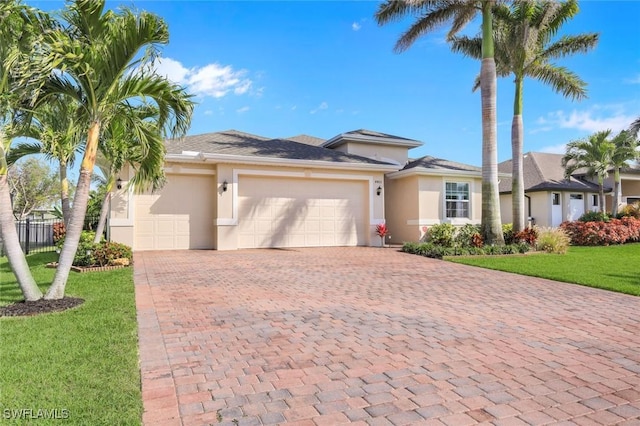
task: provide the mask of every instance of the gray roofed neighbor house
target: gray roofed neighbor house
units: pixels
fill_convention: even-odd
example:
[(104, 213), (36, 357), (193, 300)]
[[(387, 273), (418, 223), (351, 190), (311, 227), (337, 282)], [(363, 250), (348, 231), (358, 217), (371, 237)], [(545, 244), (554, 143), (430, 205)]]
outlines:
[(309, 145), (318, 146), (320, 146), (326, 142), (326, 140), (321, 138), (314, 137), (309, 135), (302, 134), (296, 136), (284, 138), (284, 139), (292, 141)]
[(406, 166), (402, 169), (405, 170), (415, 168), (421, 168), (441, 170), (463, 171), (470, 172), (477, 172), (481, 173), (481, 168), (467, 164), (455, 162), (429, 156), (424, 156), (424, 157), (408, 162)]
[(354, 141), (378, 144), (387, 145), (396, 145), (410, 147), (417, 147), (422, 145), (422, 142), (415, 140), (393, 135), (373, 131), (364, 129), (359, 129), (352, 131), (346, 132), (336, 136), (327, 141), (323, 146), (326, 147), (331, 147), (340, 145), (348, 141)]
[(218, 154), (238, 156), (276, 158), (283, 159), (304, 160), (379, 165), (389, 165), (389, 163), (306, 144), (284, 139), (271, 139), (234, 130), (224, 131), (186, 137), (182, 139), (166, 140), (167, 154), (181, 154), (186, 151), (207, 154)]
[[(564, 190), (586, 192), (599, 192), (598, 185), (572, 177), (569, 179), (565, 179), (565, 171), (562, 165), (563, 154), (557, 154), (534, 152), (529, 152), (524, 155), (523, 163), (524, 177), (524, 187), (527, 192), (554, 190)], [(500, 193), (511, 193), (512, 179), (509, 177), (500, 179), (499, 189)], [(498, 172), (511, 174), (512, 170), (512, 161), (508, 160), (498, 164)], [(606, 192), (611, 189), (604, 188)]]

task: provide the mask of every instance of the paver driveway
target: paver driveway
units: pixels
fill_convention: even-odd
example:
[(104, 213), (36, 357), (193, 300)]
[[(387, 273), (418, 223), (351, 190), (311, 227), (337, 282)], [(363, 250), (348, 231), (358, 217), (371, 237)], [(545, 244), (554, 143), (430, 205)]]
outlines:
[(145, 252), (135, 253), (135, 279), (139, 326), (145, 425), (289, 424), (330, 425), (352, 422), (381, 425), (422, 424), (464, 425), (485, 422), (508, 425), (557, 423), (578, 424), (640, 424), (640, 298), (577, 286), (432, 260), (379, 248), (324, 248), (292, 250)]

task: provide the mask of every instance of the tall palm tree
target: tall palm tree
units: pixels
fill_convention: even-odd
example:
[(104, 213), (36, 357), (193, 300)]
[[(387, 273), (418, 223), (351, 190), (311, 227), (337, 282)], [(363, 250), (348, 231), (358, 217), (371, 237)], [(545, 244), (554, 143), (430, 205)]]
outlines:
[(454, 36), (480, 12), (482, 20), (481, 70), (480, 77), (482, 120), (482, 213), (481, 226), (483, 237), (488, 244), (504, 244), (500, 214), (497, 165), (497, 123), (496, 100), (497, 95), (496, 68), (494, 59), (493, 22), (492, 6), (499, 0), (386, 0), (377, 10), (375, 18), (380, 25), (412, 15), (418, 18), (399, 39), (395, 46), (395, 51), (401, 52), (407, 49), (420, 37), (450, 22), (449, 38)]
[[(138, 120), (142, 121), (140, 128), (145, 134), (146, 143), (142, 143), (137, 139), (139, 135), (129, 133), (127, 123), (119, 119), (113, 120), (105, 131), (100, 141), (96, 165), (102, 173), (106, 187), (106, 193), (102, 203), (94, 243), (98, 243), (104, 231), (114, 184), (119, 172), (126, 166), (130, 166), (133, 171), (133, 175), (128, 185), (138, 192), (147, 189), (156, 190), (163, 186), (165, 179), (163, 167), (165, 150), (162, 134), (162, 129), (158, 127), (157, 119), (159, 111), (152, 105), (144, 105), (131, 109), (130, 113), (136, 116)], [(118, 116), (118, 118), (125, 117), (125, 113)], [(142, 148), (148, 145), (146, 149)]]
[(30, 137), (37, 142), (22, 142), (13, 147), (7, 159), (9, 164), (26, 155), (37, 154), (44, 154), (49, 158), (58, 162), (61, 187), (60, 197), (62, 214), (65, 225), (68, 225), (70, 213), (69, 182), (67, 175), (68, 167), (72, 167), (77, 153), (81, 153), (81, 139), (84, 133), (78, 114), (78, 107), (73, 99), (69, 99), (65, 96), (59, 96), (52, 98), (49, 102), (42, 105), (31, 115), (29, 124), (24, 126), (20, 136)]
[(629, 166), (629, 163), (634, 160), (640, 158), (640, 152), (638, 151), (639, 141), (631, 131), (623, 130), (611, 140), (615, 147), (614, 151), (612, 155), (611, 164), (614, 169), (614, 194), (612, 208), (611, 212), (614, 216), (618, 213), (618, 209), (621, 203), (622, 194), (621, 193), (621, 178), (620, 173), (622, 168)]
[(57, 31), (48, 39), (48, 52), (34, 60), (34, 66), (41, 70), (49, 71), (48, 79), (40, 81), (34, 102), (36, 106), (54, 96), (65, 94), (80, 104), (84, 116), (83, 121), (88, 124), (86, 142), (72, 209), (64, 245), (60, 253), (59, 262), (52, 284), (45, 295), (45, 299), (58, 299), (64, 297), (66, 284), (81, 234), (89, 196), (90, 185), (100, 138), (104, 129), (118, 117), (127, 122), (130, 133), (140, 136), (139, 142), (146, 145), (143, 149), (149, 149), (148, 140), (144, 138), (143, 123), (126, 111), (141, 101), (153, 101), (159, 109), (159, 126), (175, 137), (183, 136), (189, 128), (193, 104), (183, 88), (150, 71), (148, 66), (158, 53), (157, 46), (168, 42), (169, 33), (165, 22), (156, 15), (144, 11), (137, 13), (127, 8), (104, 13), (105, 0), (77, 0), (67, 4), (61, 15), (65, 28)]
[(8, 169), (7, 156), (10, 151), (12, 139), (16, 133), (15, 119), (20, 113), (20, 106), (26, 93), (24, 85), (20, 84), (18, 71), (32, 48), (47, 29), (50, 22), (45, 14), (36, 11), (21, 4), (19, 0), (7, 0), (0, 3), (0, 236), (10, 265), (26, 301), (36, 301), (43, 296), (31, 274), (18, 238), (12, 208), (8, 179)]
[(587, 176), (596, 177), (599, 185), (599, 211), (605, 213), (604, 198), (604, 182), (610, 170), (615, 149), (615, 145), (608, 139), (612, 131), (609, 130), (597, 132), (585, 139), (574, 141), (567, 143), (566, 152), (562, 160), (562, 166), (565, 170), (565, 175), (568, 179), (576, 170), (584, 169)]
[(640, 117), (638, 117), (630, 126), (629, 130), (635, 135), (639, 135), (638, 134), (640, 131)]
[[(524, 129), (523, 118), (523, 91), (525, 78), (529, 77), (550, 85), (554, 91), (572, 99), (580, 100), (586, 97), (586, 84), (574, 73), (551, 62), (552, 60), (592, 49), (598, 43), (598, 34), (593, 33), (562, 37), (556, 41), (552, 40), (563, 24), (575, 16), (579, 10), (577, 0), (569, 0), (564, 2), (533, 0), (514, 2), (511, 7), (504, 5), (499, 5), (494, 8), (494, 17), (495, 57), (498, 77), (514, 76), (515, 92), (511, 135), (512, 151), (512, 211), (514, 232), (522, 231), (525, 225), (523, 162)], [(452, 40), (452, 50), (474, 58), (481, 58), (481, 36), (473, 38), (465, 37), (457, 37)]]

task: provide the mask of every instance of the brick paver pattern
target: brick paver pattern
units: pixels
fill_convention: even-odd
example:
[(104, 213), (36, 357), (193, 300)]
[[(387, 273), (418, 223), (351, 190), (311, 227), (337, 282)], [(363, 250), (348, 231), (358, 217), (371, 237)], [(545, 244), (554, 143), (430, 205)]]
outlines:
[(640, 298), (565, 283), (481, 269), (405, 254), (389, 248), (321, 248), (284, 250), (138, 252), (134, 255), (144, 409), (143, 420), (146, 425), (336, 425), (345, 423), (379, 425), (470, 425), (480, 423), (503, 425), (571, 424), (584, 425), (640, 425)]

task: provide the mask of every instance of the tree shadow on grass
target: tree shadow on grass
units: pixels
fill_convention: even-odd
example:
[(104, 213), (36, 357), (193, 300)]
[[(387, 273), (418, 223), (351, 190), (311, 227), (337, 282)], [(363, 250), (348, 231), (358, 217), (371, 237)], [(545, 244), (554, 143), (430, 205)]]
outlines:
[[(0, 281), (0, 305), (5, 305), (24, 300), (24, 298), (6, 257), (0, 258), (0, 275), (2, 278)], [(27, 256), (27, 261), (31, 269), (37, 284), (42, 292), (44, 293), (49, 286), (53, 275), (53, 270), (47, 271), (43, 271), (46, 264), (57, 260), (57, 253), (38, 253)]]

